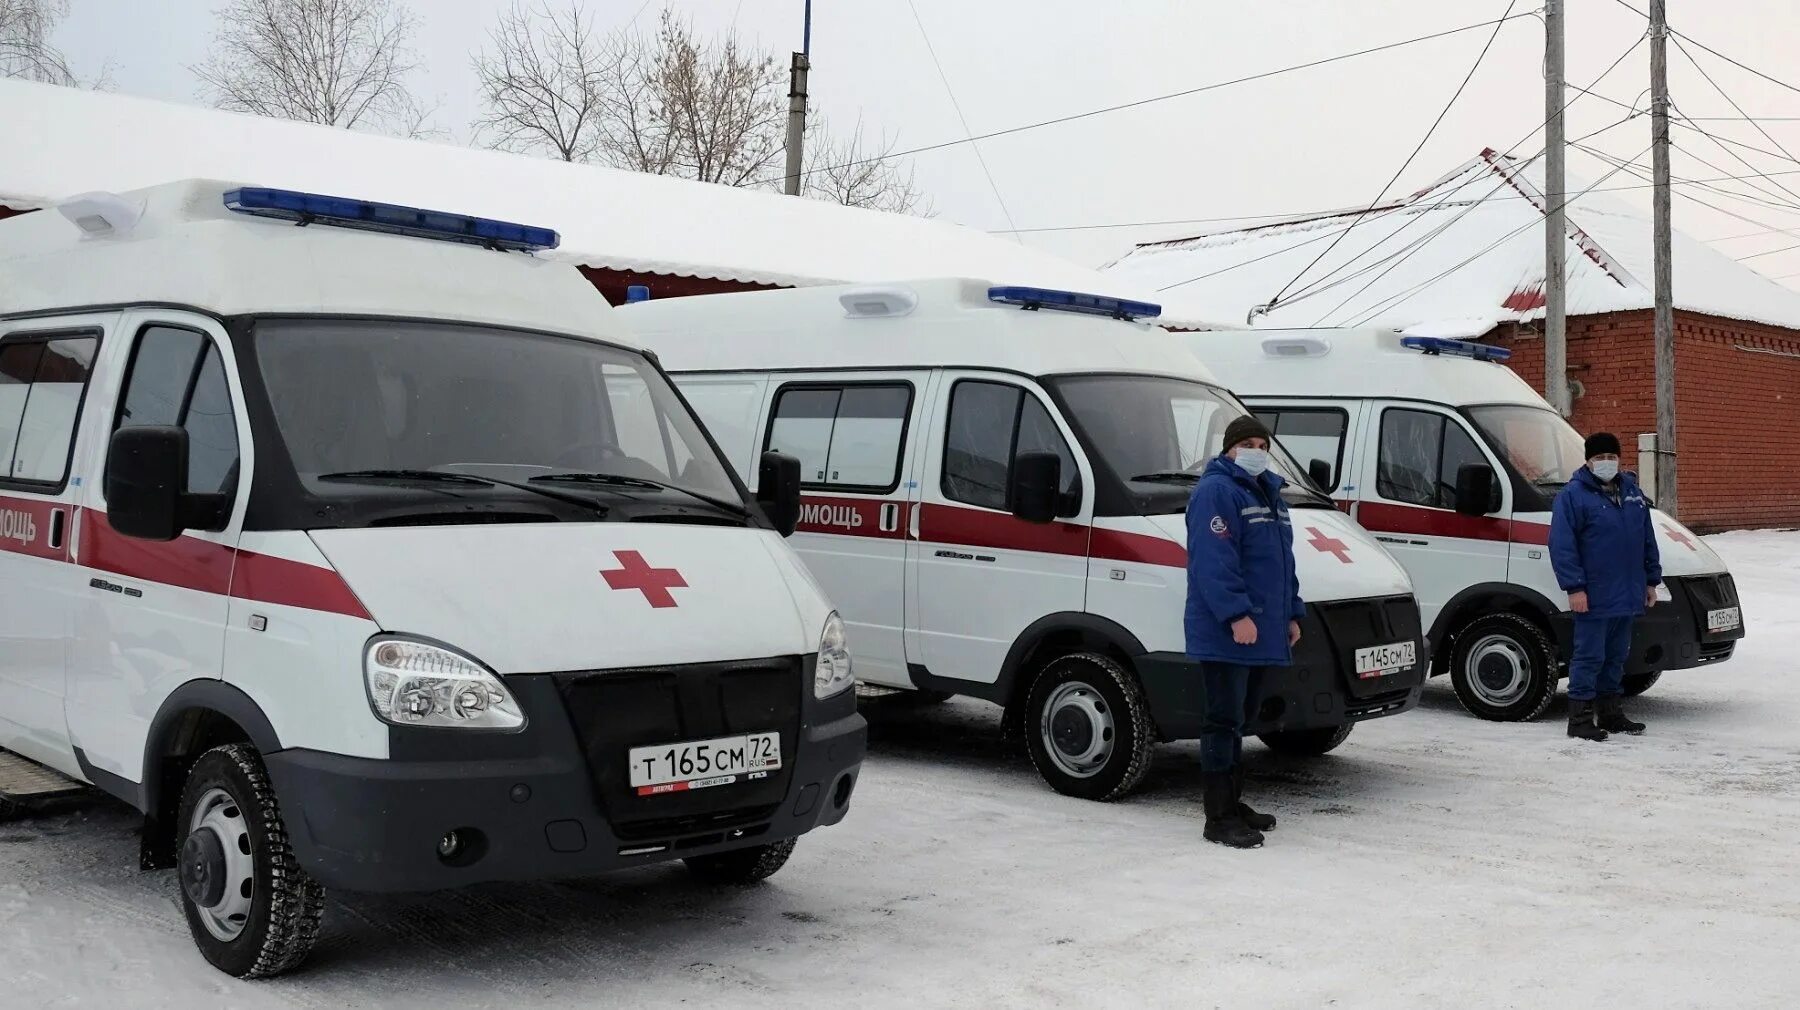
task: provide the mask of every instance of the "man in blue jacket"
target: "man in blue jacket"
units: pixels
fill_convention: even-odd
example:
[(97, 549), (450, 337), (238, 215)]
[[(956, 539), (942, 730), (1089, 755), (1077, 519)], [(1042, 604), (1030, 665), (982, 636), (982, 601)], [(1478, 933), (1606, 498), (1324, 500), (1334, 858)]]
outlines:
[(1600, 741), (1615, 732), (1641, 734), (1646, 727), (1627, 718), (1622, 710), (1622, 679), (1630, 649), (1634, 620), (1656, 603), (1656, 588), (1662, 581), (1659, 550), (1649, 504), (1632, 475), (1619, 471), (1620, 440), (1610, 433), (1595, 433), (1585, 440), (1586, 465), (1576, 473), (1555, 501), (1549, 544), (1554, 573), (1574, 615), (1575, 635), (1569, 675), (1569, 737)]
[(1206, 703), (1201, 742), (1206, 840), (1238, 848), (1258, 848), (1277, 819), (1243, 805), (1242, 736), (1248, 718), (1249, 686), (1256, 668), (1289, 665), (1304, 608), (1298, 592), (1291, 521), (1280, 491), (1284, 479), (1269, 470), (1271, 434), (1252, 417), (1237, 417), (1226, 427), (1221, 455), (1211, 460), (1194, 488), (1187, 508), (1188, 588), (1185, 615), (1186, 654), (1201, 664)]

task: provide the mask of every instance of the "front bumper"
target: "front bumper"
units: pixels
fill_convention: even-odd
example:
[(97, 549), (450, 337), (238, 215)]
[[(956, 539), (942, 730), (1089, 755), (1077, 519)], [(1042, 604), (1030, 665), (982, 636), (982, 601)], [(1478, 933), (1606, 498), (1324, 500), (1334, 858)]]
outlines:
[[(1711, 665), (1729, 659), (1745, 633), (1741, 612), (1738, 628), (1721, 632), (1707, 632), (1706, 617), (1712, 610), (1741, 606), (1733, 578), (1728, 574), (1676, 577), (1665, 580), (1671, 599), (1652, 608), (1634, 621), (1632, 642), (1626, 668), (1627, 676)], [(1574, 615), (1561, 612), (1553, 620), (1561, 660), (1565, 667), (1572, 655)]]
[[(554, 676), (511, 676), (506, 681), (530, 719), (524, 732), (513, 734), (395, 728), (390, 759), (366, 759), (295, 748), (265, 755), (296, 858), (325, 887), (377, 892), (429, 891), (499, 880), (569, 879), (627, 867), (775, 842), (843, 819), (866, 751), (867, 723), (856, 713), (854, 690), (821, 702), (813, 698), (807, 670), (798, 732), (784, 787), (773, 803), (740, 804), (748, 783), (670, 795), (682, 801), (677, 816), (616, 823), (590, 769), (601, 752), (623, 765), (626, 743), (579, 740)], [(439, 854), (439, 842), (455, 831), (461, 848), (448, 857)]]
[[(1428, 659), (1415, 600), (1411, 596), (1309, 604), (1291, 666), (1263, 668), (1250, 686), (1254, 716), (1245, 727), (1246, 735), (1324, 728), (1407, 712), (1419, 704)], [(1150, 653), (1134, 659), (1162, 740), (1197, 739), (1204, 721), (1205, 694), (1199, 662), (1179, 653)], [(1416, 641), (1418, 661), (1411, 669), (1367, 680), (1354, 676), (1354, 651), (1359, 648), (1407, 640)]]

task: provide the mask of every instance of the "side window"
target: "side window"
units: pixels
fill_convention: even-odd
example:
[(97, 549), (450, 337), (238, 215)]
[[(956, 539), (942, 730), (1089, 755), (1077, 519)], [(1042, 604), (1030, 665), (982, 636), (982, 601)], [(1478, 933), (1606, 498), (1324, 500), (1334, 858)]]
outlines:
[(84, 334), (44, 338), (32, 338), (0, 344), (0, 463), (5, 464), (0, 479), (60, 487), (66, 479), (79, 414), (90, 376), (99, 337)]
[[(1470, 464), (1488, 465), (1488, 460), (1477, 444), (1461, 424), (1446, 419), (1439, 475), (1439, 505), (1446, 508), (1455, 508), (1458, 504), (1456, 491), (1458, 474), (1462, 466)], [(1486, 511), (1496, 511), (1499, 505), (1497, 492), (1494, 499), (1484, 507)]]
[(1383, 497), (1396, 502), (1435, 507), (1439, 504), (1437, 478), (1445, 419), (1439, 414), (1415, 410), (1391, 408), (1383, 411), (1377, 462), (1377, 491)]
[(901, 455), (912, 394), (909, 384), (848, 384), (829, 387), (808, 386), (783, 388), (777, 395), (766, 448), (795, 455), (801, 462), (802, 482), (806, 486), (884, 492), (898, 487)]
[(762, 385), (757, 382), (692, 377), (680, 379), (680, 390), (720, 446), (729, 461), (746, 480), (754, 480), (757, 468), (750, 456), (754, 449), (756, 420), (761, 406)]
[(1255, 416), (1267, 426), (1286, 450), (1305, 469), (1314, 460), (1322, 460), (1331, 466), (1331, 479), (1327, 491), (1335, 490), (1340, 482), (1343, 451), (1348, 422), (1348, 412), (1333, 408), (1300, 408), (1266, 409), (1255, 411)]
[(1068, 494), (1078, 490), (1078, 473), (1073, 454), (1044, 405), (1017, 386), (974, 380), (957, 381), (951, 392), (941, 481), (943, 495), (952, 500), (1001, 511), (1009, 508), (1008, 489), (1013, 459), (1022, 451), (1052, 451), (1061, 459), (1061, 489)]
[(185, 490), (191, 493), (232, 495), (238, 475), (239, 449), (228, 381), (221, 356), (211, 340), (197, 331), (152, 325), (142, 331), (132, 355), (115, 429), (145, 426), (179, 426), (189, 435), (189, 463)]

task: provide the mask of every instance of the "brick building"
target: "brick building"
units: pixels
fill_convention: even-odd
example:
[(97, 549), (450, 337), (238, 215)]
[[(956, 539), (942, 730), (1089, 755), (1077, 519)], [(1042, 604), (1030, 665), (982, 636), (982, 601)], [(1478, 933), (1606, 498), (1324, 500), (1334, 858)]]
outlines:
[(123, 191), (185, 178), (210, 178), (448, 210), (556, 228), (563, 242), (551, 256), (578, 265), (610, 303), (622, 303), (628, 285), (646, 285), (654, 297), (852, 282), (963, 276), (1144, 298), (1146, 294), (1127, 281), (980, 231), (915, 216), (884, 213), (778, 194), (436, 143), (406, 140), (131, 97), (0, 79), (0, 135), (9, 139), (8, 157), (0, 158), (0, 213), (37, 209), (86, 190)]
[[(1182, 303), (1184, 314), (1240, 324), (1328, 247), (1332, 250), (1274, 308), (1256, 315), (1256, 326), (1371, 325), (1497, 343), (1514, 351), (1511, 366), (1538, 389), (1543, 389), (1544, 208), (1537, 164), (1486, 152), (1413, 196), (1380, 207), (1142, 245), (1107, 269)], [(1677, 232), (1674, 240), (1679, 511), (1683, 521), (1700, 530), (1800, 526), (1800, 295), (1698, 241)], [(1579, 431), (1612, 430), (1626, 445), (1626, 467), (1636, 467), (1636, 434), (1655, 431), (1651, 221), (1604, 194), (1609, 190), (1641, 188), (1632, 177), (1616, 176), (1591, 188), (1571, 180), (1570, 192), (1589, 190), (1568, 206), (1568, 373), (1575, 396), (1571, 421)]]

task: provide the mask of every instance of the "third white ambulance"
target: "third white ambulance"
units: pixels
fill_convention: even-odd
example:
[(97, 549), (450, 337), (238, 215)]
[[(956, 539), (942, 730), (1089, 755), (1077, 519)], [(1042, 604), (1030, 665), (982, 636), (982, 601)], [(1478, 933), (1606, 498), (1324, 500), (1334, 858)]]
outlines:
[[(621, 310), (636, 335), (658, 353), (737, 469), (748, 477), (759, 454), (771, 448), (801, 458), (805, 501), (794, 544), (849, 624), (859, 679), (873, 685), (973, 696), (1002, 704), (1049, 784), (1071, 795), (1105, 800), (1128, 792), (1144, 772), (1155, 740), (1194, 738), (1201, 722), (1201, 677), (1184, 655), (1185, 507), (1203, 462), (1219, 451), (1224, 426), (1246, 410), (1167, 334), (1148, 323), (1156, 305), (949, 278), (877, 287), (831, 287), (647, 301)], [(1402, 569), (1282, 458), (1275, 464), (1288, 477), (1301, 591), (1309, 606), (1295, 665), (1263, 679), (1255, 732), (1276, 749), (1316, 755), (1337, 746), (1357, 721), (1414, 707), (1423, 678), (1418, 613)]]
[[(1242, 395), (1289, 452), (1306, 463), (1322, 486), (1408, 569), (1424, 615), (1436, 675), (1448, 671), (1461, 703), (1478, 717), (1508, 721), (1534, 718), (1548, 706), (1571, 653), (1572, 619), (1551, 568), (1547, 545), (1553, 499), (1583, 462), (1583, 439), (1509, 367), (1505, 348), (1388, 331), (1319, 329), (1189, 333), (1181, 339)], [(1729, 659), (1744, 630), (1736, 587), (1722, 560), (1692, 532), (1661, 511), (1654, 513), (1668, 597), (1637, 623), (1625, 685), (1628, 694), (1642, 693), (1665, 671), (1707, 665)]]

